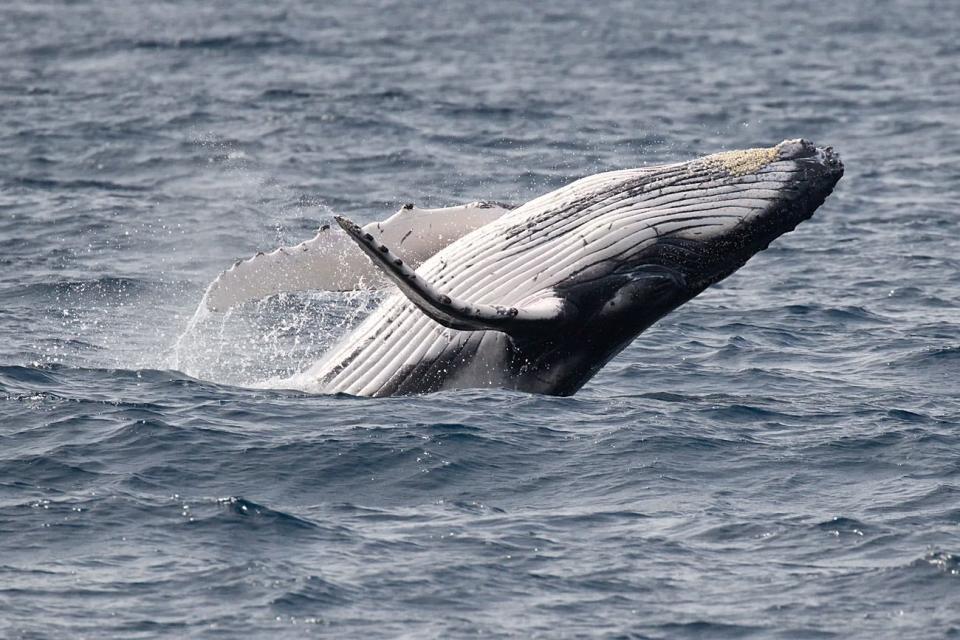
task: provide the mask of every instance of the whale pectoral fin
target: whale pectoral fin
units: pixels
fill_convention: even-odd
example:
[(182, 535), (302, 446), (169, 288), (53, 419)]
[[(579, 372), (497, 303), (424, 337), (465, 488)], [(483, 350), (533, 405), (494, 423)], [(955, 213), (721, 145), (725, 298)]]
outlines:
[(375, 236), (380, 235), (380, 240), (403, 251), (407, 262), (422, 262), (459, 238), (499, 218), (512, 208), (506, 205), (477, 201), (462, 205), (433, 209), (423, 209), (410, 204), (404, 206), (394, 215), (375, 225), (367, 225), (363, 228)]
[[(284, 247), (238, 262), (218, 275), (204, 293), (205, 306), (211, 311), (225, 311), (237, 305), (279, 293), (312, 290), (342, 291), (360, 289), (377, 289), (387, 284), (382, 274), (356, 248), (353, 242), (347, 237), (324, 226), (314, 238), (291, 247)], [(464, 205), (435, 209), (421, 209), (407, 204), (387, 220), (367, 224), (363, 230), (395, 246), (402, 246), (407, 260), (415, 266), (460, 237), (498, 218), (510, 210), (509, 206), (474, 201)]]
[(233, 266), (222, 272), (209, 284), (204, 296), (205, 306), (212, 311), (225, 311), (237, 305), (279, 293), (312, 290), (342, 291), (363, 288), (377, 288), (385, 284), (384, 278), (356, 249), (353, 242), (344, 235), (324, 225), (314, 238), (294, 246), (282, 247), (267, 253), (262, 252), (246, 260), (236, 262)]
[(452, 329), (468, 331), (491, 330), (500, 331), (510, 334), (523, 334), (541, 329), (546, 325), (553, 325), (564, 319), (569, 312), (562, 298), (554, 297), (539, 300), (530, 305), (518, 307), (473, 303), (452, 298), (440, 291), (420, 276), (398, 256), (371, 234), (346, 218), (336, 217), (336, 221), (384, 273), (415, 304), (429, 317), (442, 325)]

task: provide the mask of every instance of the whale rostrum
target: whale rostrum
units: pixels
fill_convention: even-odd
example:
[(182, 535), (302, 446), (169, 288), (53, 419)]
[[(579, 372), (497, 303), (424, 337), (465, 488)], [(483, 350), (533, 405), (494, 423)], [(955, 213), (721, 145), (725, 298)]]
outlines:
[[(313, 392), (381, 396), (475, 387), (493, 387), (556, 395), (571, 395), (646, 328), (714, 283), (730, 275), (768, 244), (814, 214), (843, 174), (843, 165), (831, 148), (819, 148), (804, 140), (789, 140), (769, 148), (724, 152), (685, 162), (602, 173), (583, 178), (515, 208), (474, 205), (422, 214), (419, 222), (445, 220), (444, 233), (434, 233), (411, 220), (406, 229), (385, 235), (382, 222), (361, 227), (342, 217), (335, 219), (346, 235), (337, 234), (336, 249), (303, 268), (299, 280), (270, 275), (275, 265), (255, 264), (233, 282), (225, 271), (206, 293), (208, 307), (216, 309), (281, 290), (363, 286), (340, 269), (365, 257), (362, 278), (378, 287), (389, 282), (399, 289), (315, 365), (285, 381), (286, 386)], [(350, 253), (343, 242), (353, 242), (361, 250)], [(386, 222), (397, 225), (404, 209)]]

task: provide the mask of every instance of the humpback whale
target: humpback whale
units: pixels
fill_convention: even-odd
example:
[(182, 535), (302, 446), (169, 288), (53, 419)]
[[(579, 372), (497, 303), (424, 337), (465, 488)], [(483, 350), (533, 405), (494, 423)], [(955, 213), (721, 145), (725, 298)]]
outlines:
[[(384, 228), (376, 223), (362, 227), (345, 218), (335, 218), (345, 233), (338, 242), (354, 242), (377, 270), (380, 279), (365, 276), (377, 286), (390, 282), (398, 289), (314, 366), (283, 382), (284, 386), (312, 392), (376, 396), (412, 394), (459, 388), (492, 387), (555, 395), (572, 395), (639, 334), (674, 309), (737, 270), (769, 243), (810, 217), (832, 191), (844, 168), (835, 151), (798, 138), (767, 148), (722, 152), (685, 162), (608, 172), (588, 176), (515, 208), (471, 206), (487, 214), (456, 222), (471, 205), (452, 216), (443, 233), (419, 232), (409, 251), (403, 245), (420, 222), (444, 219), (444, 210), (418, 210), (409, 225), (401, 224), (403, 209)], [(249, 286), (222, 274), (211, 309), (287, 287), (266, 270), (249, 267)], [(314, 284), (319, 288), (350, 288), (364, 283), (343, 275)], [(308, 271), (288, 288), (304, 288), (311, 283)], [(319, 260), (331, 272), (329, 255)]]

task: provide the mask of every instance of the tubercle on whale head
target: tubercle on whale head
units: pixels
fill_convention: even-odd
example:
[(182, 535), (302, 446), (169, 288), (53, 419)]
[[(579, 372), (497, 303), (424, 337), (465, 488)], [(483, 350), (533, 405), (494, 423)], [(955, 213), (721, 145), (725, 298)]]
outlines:
[(778, 152), (778, 161), (792, 161), (796, 171), (796, 176), (792, 182), (790, 191), (793, 198), (804, 201), (807, 211), (801, 221), (807, 219), (831, 192), (844, 173), (844, 166), (839, 156), (832, 147), (818, 147), (804, 139), (782, 141), (776, 148)]
[(693, 170), (704, 168), (708, 170), (722, 171), (729, 175), (739, 177), (754, 173), (778, 159), (778, 147), (769, 148), (756, 148), (715, 153), (694, 161), (690, 164)]
[(832, 147), (818, 147), (808, 140), (801, 138), (799, 139), (785, 140), (774, 147), (777, 152), (777, 160), (806, 160), (820, 163), (826, 167), (843, 172), (843, 165), (838, 155)]

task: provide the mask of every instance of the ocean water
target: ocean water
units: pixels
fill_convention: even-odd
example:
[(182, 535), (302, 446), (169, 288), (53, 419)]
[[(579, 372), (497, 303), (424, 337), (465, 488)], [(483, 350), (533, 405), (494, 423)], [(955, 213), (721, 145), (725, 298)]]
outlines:
[[(0, 4), (0, 610), (0, 638), (262, 637), (937, 638), (960, 636), (960, 83), (959, 6), (953, 2), (514, 2), (370, 3), (13, 0)], [(206, 320), (184, 333), (205, 286), (233, 260), (307, 237), (338, 213), (364, 222), (382, 218), (406, 202), (436, 207), (480, 199), (518, 203), (596, 171), (670, 161), (802, 136), (838, 148), (847, 173), (819, 213), (736, 273), (646, 331), (573, 398), (475, 390), (376, 400), (253, 388), (256, 383), (305, 368), (378, 302), (377, 293), (282, 295)]]

